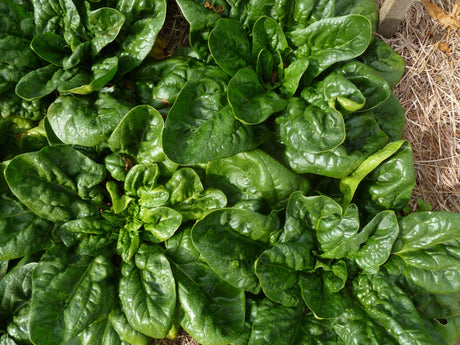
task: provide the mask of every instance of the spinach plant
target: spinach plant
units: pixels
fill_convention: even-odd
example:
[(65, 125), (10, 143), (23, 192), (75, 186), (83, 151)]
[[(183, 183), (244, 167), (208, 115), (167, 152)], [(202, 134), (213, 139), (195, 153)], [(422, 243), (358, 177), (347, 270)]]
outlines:
[(176, 0), (190, 26), (190, 45), (162, 62), (149, 57), (166, 15), (166, 0), (107, 0), (3, 0), (0, 7), (0, 345), (126, 344), (148, 345), (152, 338), (174, 338), (181, 327), (203, 345), (318, 344), (420, 344), (454, 345), (460, 336), (460, 214), (444, 212), (404, 213), (416, 181), (410, 144), (402, 139), (405, 113), (392, 91), (404, 72), (403, 59), (374, 35), (379, 15), (375, 0), (205, 0)]

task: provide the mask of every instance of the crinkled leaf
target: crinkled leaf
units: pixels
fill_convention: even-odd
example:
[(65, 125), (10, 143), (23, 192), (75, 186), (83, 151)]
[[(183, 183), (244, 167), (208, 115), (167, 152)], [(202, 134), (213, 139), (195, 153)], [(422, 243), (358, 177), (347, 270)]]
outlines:
[(265, 204), (272, 208), (278, 208), (285, 204), (291, 193), (298, 190), (308, 193), (310, 190), (310, 184), (308, 180), (293, 173), (286, 168), (267, 154), (259, 150), (255, 150), (238, 154), (232, 157), (216, 160), (209, 163), (207, 169), (206, 184), (215, 188), (221, 189), (226, 195), (230, 205), (247, 202), (253, 202), (261, 205), (261, 212), (266, 209)]
[(61, 141), (67, 144), (72, 144), (84, 146), (94, 146), (106, 140), (130, 108), (125, 102), (116, 99), (107, 93), (100, 92), (96, 97), (89, 96), (85, 97), (77, 96), (61, 96), (50, 106), (47, 117), (52, 128)]
[(300, 112), (277, 117), (276, 121), (278, 134), (281, 140), (288, 148), (292, 147), (300, 151), (313, 153), (331, 150), (342, 144), (345, 139), (345, 124), (342, 115), (337, 111), (332, 108), (326, 110), (313, 106), (308, 106), (303, 113)]
[(271, 236), (277, 229), (277, 221), (271, 216), (264, 216), (255, 212), (243, 209), (223, 209), (211, 212), (195, 224), (192, 233), (193, 241), (203, 258), (215, 272), (231, 285), (255, 293), (259, 291), (259, 283), (255, 273), (254, 263), (258, 257), (266, 248)]
[(363, 236), (367, 237), (364, 244), (360, 248), (357, 253), (352, 255), (352, 257), (365, 273), (375, 273), (379, 270), (380, 266), (386, 262), (390, 255), (394, 243), (399, 234), (399, 225), (395, 213), (392, 211), (383, 211), (374, 217), (360, 232), (359, 236)]
[(232, 76), (236, 74), (238, 70), (248, 65), (251, 60), (251, 46), (242, 24), (238, 21), (221, 17), (217, 22), (214, 28), (209, 35), (209, 49), (216, 63), (227, 73)]
[(119, 294), (123, 310), (130, 325), (136, 330), (151, 337), (158, 338), (164, 338), (168, 333), (172, 324), (176, 302), (176, 286), (175, 282), (168, 259), (164, 255), (159, 247), (142, 245), (135, 257), (134, 260), (122, 266), (122, 277), (120, 281)]
[(244, 292), (224, 281), (205, 264), (197, 261), (192, 261), (190, 263), (175, 265), (174, 274), (177, 282), (178, 298), (183, 313), (180, 319), (180, 324), (195, 340), (204, 345), (222, 345), (229, 344), (239, 336), (244, 327), (245, 315), (245, 301)]
[(348, 16), (322, 19), (305, 28), (300, 28), (286, 34), (288, 38), (298, 49), (294, 51), (297, 58), (307, 58), (311, 61), (304, 75), (307, 83), (311, 82), (318, 75), (327, 68), (337, 62), (349, 60), (362, 54), (367, 48), (370, 43), (372, 36), (372, 30), (370, 21), (366, 18), (360, 15), (350, 15)]
[(85, 217), (97, 213), (96, 203), (102, 202), (102, 193), (95, 187), (105, 179), (105, 168), (71, 147), (58, 145), (51, 147), (46, 147), (40, 151), (23, 154), (15, 157), (9, 164), (5, 172), (6, 180), (12, 191), (19, 200), (36, 214), (46, 219), (56, 222)]
[(33, 274), (33, 290), (30, 314), (30, 338), (34, 343), (47, 344), (60, 344), (65, 343), (84, 330), (92, 323), (111, 310), (115, 296), (115, 287), (110, 282), (114, 269), (110, 261), (102, 256), (94, 257), (73, 255), (68, 249), (60, 247), (54, 247), (45, 254), (38, 264)]
[(71, 54), (71, 51), (63, 37), (55, 33), (51, 32), (43, 32), (45, 33), (40, 33), (35, 36), (34, 37), (30, 44), (32, 50), (41, 58), (46, 61), (59, 67), (62, 67), (63, 63), (63, 60), (66, 56)]
[(353, 285), (354, 295), (359, 301), (369, 316), (376, 322), (383, 326), (390, 335), (400, 344), (412, 344), (416, 345), (429, 344), (434, 345), (424, 326), (421, 318), (410, 299), (403, 291), (392, 282), (381, 274), (372, 276), (366, 275), (361, 275), (356, 278)]
[(374, 68), (387, 82), (391, 89), (395, 87), (401, 79), (405, 70), (405, 63), (401, 56), (394, 51), (388, 44), (378, 39), (374, 39), (364, 54), (360, 57), (364, 63)]
[(158, 166), (155, 164), (137, 164), (130, 169), (128, 173), (124, 182), (124, 190), (127, 195), (136, 196), (140, 196), (141, 190), (146, 191), (151, 190), (155, 187), (160, 174)]
[(163, 149), (168, 158), (176, 163), (185, 164), (203, 163), (216, 159), (231, 156), (241, 152), (247, 151), (255, 148), (265, 140), (266, 131), (264, 127), (244, 125), (234, 117), (231, 107), (227, 105), (225, 85), (225, 78), (220, 71), (215, 78), (210, 77), (198, 81), (194, 80), (187, 82), (170, 111), (167, 118), (163, 135)]
[(282, 99), (278, 94), (272, 91), (265, 91), (263, 86), (260, 83), (255, 72), (250, 68), (245, 67), (239, 70), (230, 81), (227, 90), (227, 94), (228, 100), (237, 119), (246, 124), (254, 125), (265, 121), (270, 116), (275, 113), (283, 110), (287, 104), (286, 100)]
[(181, 224), (183, 219), (181, 213), (174, 209), (167, 207), (160, 207), (152, 208), (142, 207), (139, 214), (139, 218), (144, 224), (144, 229), (152, 234), (154, 239), (158, 243), (163, 242), (170, 238), (174, 234)]
[(91, 67), (91, 73), (87, 73), (82, 71), (74, 77), (61, 83), (57, 89), (61, 92), (68, 92), (81, 95), (85, 95), (103, 88), (106, 84), (112, 80), (116, 73), (118, 68), (118, 59), (115, 57), (110, 57), (95, 62)]
[[(415, 183), (415, 173), (412, 150), (408, 142), (404, 142), (398, 152), (381, 163), (378, 167), (365, 177), (359, 186), (357, 193), (357, 200), (359, 199), (363, 209), (371, 213), (376, 213), (388, 209), (399, 211), (403, 209), (410, 200)], [(373, 163), (366, 161), (362, 165), (363, 169), (367, 166), (368, 169)], [(379, 152), (369, 158), (374, 157), (380, 161)], [(394, 143), (390, 143), (385, 147), (389, 147)]]
[(14, 35), (6, 35), (0, 38), (0, 62), (6, 64), (17, 66), (22, 66), (30, 68), (35, 68), (39, 66), (39, 63), (37, 58), (33, 51), (30, 48), (30, 42), (26, 39), (21, 37), (15, 36), (19, 33), (15, 32)]
[(16, 85), (16, 94), (26, 100), (32, 100), (41, 98), (55, 91), (59, 86), (63, 82), (74, 76), (75, 71), (65, 71), (52, 64), (51, 65), (33, 70), (21, 78)]
[(363, 179), (378, 167), (386, 160), (390, 157), (394, 155), (400, 149), (404, 143), (404, 141), (397, 141), (390, 143), (380, 150), (366, 159), (352, 174), (342, 179), (340, 183), (340, 189), (344, 195), (344, 199), (343, 204), (347, 205), (350, 203), (354, 196), (359, 184), (361, 183)]
[(115, 40), (121, 29), (125, 21), (125, 18), (123, 14), (112, 8), (104, 7), (92, 11), (88, 11), (88, 18), (87, 29), (92, 33), (93, 37), (91, 41), (91, 55), (94, 57), (106, 46), (110, 43)]
[(166, 0), (134, 0), (130, 1), (118, 1), (116, 8), (126, 17), (126, 21), (118, 36), (120, 40), (120, 51), (118, 55), (119, 64), (118, 71), (118, 75), (123, 75), (139, 65), (146, 57), (152, 49), (158, 34), (164, 23), (166, 15)]

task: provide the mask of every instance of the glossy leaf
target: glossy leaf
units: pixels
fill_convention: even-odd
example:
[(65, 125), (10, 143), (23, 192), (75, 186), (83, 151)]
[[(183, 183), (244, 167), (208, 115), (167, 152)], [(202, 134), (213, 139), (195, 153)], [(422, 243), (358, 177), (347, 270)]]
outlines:
[(232, 78), (229, 83), (227, 91), (228, 100), (237, 119), (243, 123), (251, 125), (258, 124), (265, 121), (268, 117), (275, 113), (283, 110), (288, 103), (276, 93), (272, 91), (265, 91), (263, 87), (259, 82), (256, 74), (251, 68), (242, 68)]
[(336, 16), (342, 16), (352, 14), (356, 14), (363, 15), (371, 21), (373, 30), (375, 33), (377, 30), (378, 19), (379, 13), (379, 9), (378, 5), (375, 1), (371, 0), (356, 0), (351, 2), (346, 0), (336, 0), (335, 8), (335, 12)]
[(63, 63), (63, 60), (66, 56), (71, 54), (71, 51), (63, 37), (59, 35), (52, 32), (46, 32), (38, 34), (34, 37), (30, 44), (32, 49), (38, 56), (46, 61), (59, 67), (62, 67)]
[(91, 41), (91, 55), (94, 57), (106, 46), (110, 43), (115, 40), (121, 29), (125, 21), (123, 14), (112, 8), (104, 7), (92, 11), (88, 11), (88, 20), (87, 29), (92, 33), (93, 37)]
[(35, 54), (30, 48), (30, 43), (27, 39), (17, 36), (18, 32), (15, 32), (14, 35), (6, 35), (0, 39), (0, 62), (4, 64), (34, 68), (39, 66), (38, 60)]
[(235, 20), (220, 18), (217, 22), (214, 28), (209, 35), (209, 49), (216, 63), (227, 73), (232, 76), (236, 74), (237, 71), (244, 67), (246, 67), (251, 60), (251, 47), (245, 31), (241, 23)]
[[(367, 175), (360, 185), (358, 190), (359, 198), (365, 210), (371, 213), (375, 213), (387, 209), (398, 211), (403, 209), (409, 201), (415, 184), (415, 172), (413, 164), (413, 157), (410, 145), (405, 141), (397, 153), (378, 166), (371, 174)], [(367, 164), (363, 163), (363, 168)], [(386, 146), (393, 145), (391, 143)]]
[(172, 236), (182, 223), (183, 218), (180, 212), (174, 209), (166, 207), (160, 207), (152, 208), (142, 207), (139, 216), (140, 220), (144, 222), (144, 229), (152, 234), (157, 243), (163, 242)]
[(404, 260), (404, 275), (412, 282), (416, 285), (432, 293), (441, 293), (446, 294), (460, 291), (458, 272), (458, 266), (460, 258), (459, 253), (459, 244), (460, 234), (458, 224), (460, 218), (458, 214), (442, 212), (421, 212), (412, 214), (401, 219), (400, 222), (401, 233), (399, 238), (395, 245), (394, 253)]
[(61, 83), (74, 76), (74, 71), (65, 71), (60, 69), (54, 65), (49, 65), (35, 70), (34, 70), (23, 76), (16, 85), (16, 94), (25, 100), (29, 100), (39, 99), (51, 93), (57, 89)]
[(146, 1), (136, 0), (132, 1), (122, 1), (117, 3), (116, 9), (122, 13), (126, 17), (126, 22), (119, 35), (117, 36), (120, 40), (120, 51), (118, 55), (118, 75), (123, 75), (139, 65), (146, 57), (152, 49), (158, 34), (164, 23), (166, 15), (166, 0), (150, 0)]
[(366, 236), (365, 242), (355, 255), (352, 256), (355, 261), (365, 273), (377, 273), (380, 266), (386, 262), (389, 257), (392, 250), (392, 246), (399, 234), (399, 226), (394, 212), (390, 211), (383, 211), (377, 215), (360, 231), (359, 236)]
[(158, 247), (143, 245), (135, 256), (134, 260), (129, 263), (123, 265), (122, 270), (123, 276), (120, 281), (119, 294), (123, 310), (131, 326), (136, 330), (151, 337), (158, 338), (165, 338), (171, 327), (176, 303), (175, 282), (172, 273), (170, 265), (167, 259)]
[(229, 344), (239, 336), (244, 327), (245, 313), (245, 300), (243, 291), (234, 287), (223, 280), (204, 263), (196, 261), (175, 266), (174, 273), (177, 282), (178, 298), (183, 313), (180, 319), (180, 324), (195, 340), (204, 345), (222, 345)]
[(394, 51), (388, 44), (378, 39), (374, 39), (366, 51), (361, 57), (364, 63), (374, 68), (389, 84), (390, 88), (394, 88), (402, 78), (405, 70), (405, 63), (401, 56)]
[(130, 108), (127, 104), (114, 98), (110, 94), (104, 93), (98, 93), (97, 98), (88, 96), (88, 97), (61, 96), (50, 106), (47, 117), (51, 126), (56, 134), (64, 143), (85, 146), (93, 146), (107, 139), (112, 132)]
[(259, 289), (259, 283), (255, 273), (254, 263), (258, 257), (266, 248), (271, 236), (277, 229), (277, 225), (273, 217), (261, 215), (252, 211), (241, 209), (222, 209), (210, 213), (193, 226), (192, 236), (193, 241), (203, 258), (217, 274), (230, 284), (238, 288), (257, 293)]
[(337, 62), (349, 60), (362, 54), (367, 48), (370, 43), (372, 35), (372, 30), (370, 21), (365, 17), (358, 15), (349, 15), (349, 16), (330, 18), (320, 20), (305, 28), (300, 28), (287, 34), (288, 39), (298, 48), (295, 52), (296, 58), (309, 58), (310, 63), (304, 76), (308, 84), (318, 75), (327, 68)]
[(163, 135), (163, 149), (169, 159), (179, 164), (190, 164), (203, 163), (216, 159), (231, 156), (238, 153), (254, 149), (265, 140), (265, 127), (253, 126), (245, 126), (235, 118), (231, 109), (227, 104), (225, 89), (225, 79), (219, 71), (215, 79), (208, 78), (197, 81), (188, 81), (184, 87), (170, 111), (167, 118)]
[(281, 141), (288, 147), (292, 147), (300, 151), (313, 153), (331, 150), (342, 144), (345, 139), (345, 124), (341, 114), (332, 108), (325, 110), (312, 106), (308, 106), (303, 113), (291, 114), (287, 116), (279, 116), (276, 121), (277, 123), (277, 128)]
[(52, 221), (65, 221), (97, 214), (96, 203), (102, 202), (102, 195), (96, 187), (105, 177), (105, 170), (103, 166), (96, 163), (76, 150), (66, 146), (54, 146), (45, 148), (39, 151), (16, 156), (10, 163), (5, 171), (6, 180), (13, 193), (26, 206), (39, 216)]
[(421, 318), (407, 295), (392, 282), (380, 274), (373, 276), (361, 275), (354, 281), (354, 294), (369, 315), (375, 321), (383, 326), (386, 330), (398, 343), (405, 344), (415, 344), (419, 345), (426, 344), (434, 344), (427, 333)]
[(397, 141), (402, 139), (405, 122), (405, 112), (395, 95), (392, 91), (390, 95), (387, 101), (386, 101), (375, 108), (372, 111), (376, 120), (381, 128), (389, 137), (391, 141)]
[(267, 154), (259, 150), (255, 150), (238, 154), (232, 157), (216, 160), (209, 163), (207, 169), (206, 176), (206, 184), (212, 187), (220, 189), (226, 194), (230, 205), (249, 202), (260, 205), (260, 212), (266, 209), (265, 204), (274, 209), (278, 208), (285, 204), (291, 193), (297, 190), (307, 193), (311, 190), (309, 181), (293, 173)]
[(58, 90), (61, 92), (68, 92), (81, 95), (89, 94), (94, 91), (97, 91), (103, 88), (106, 84), (112, 80), (116, 73), (118, 68), (118, 59), (115, 57), (110, 57), (95, 62), (91, 67), (91, 74), (82, 71), (73, 78), (65, 81), (59, 85)]
[(68, 341), (78, 334), (103, 315), (111, 310), (115, 295), (114, 286), (108, 283), (113, 273), (113, 267), (107, 258), (100, 256), (96, 258), (85, 256), (72, 255), (66, 248), (54, 247), (48, 251), (46, 255), (42, 257), (33, 274), (33, 290), (30, 314), (30, 338), (34, 343), (47, 344), (61, 344)]

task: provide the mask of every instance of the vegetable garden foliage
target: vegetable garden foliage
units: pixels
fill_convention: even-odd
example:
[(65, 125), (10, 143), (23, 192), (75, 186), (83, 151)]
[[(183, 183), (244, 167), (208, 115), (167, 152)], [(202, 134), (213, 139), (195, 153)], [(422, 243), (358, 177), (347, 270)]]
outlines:
[(405, 71), (402, 59), (388, 46), (373, 36), (379, 11), (374, 0), (217, 0), (176, 0), (190, 26), (190, 46), (161, 62), (147, 58), (165, 19), (167, 1), (155, 0), (4, 0), (0, 2), (0, 345), (148, 344), (151, 338), (174, 337), (181, 326), (203, 345), (318, 344), (454, 344), (460, 336), (460, 215), (446, 212), (403, 213), (415, 182), (410, 144), (401, 140), (405, 114), (391, 90)]

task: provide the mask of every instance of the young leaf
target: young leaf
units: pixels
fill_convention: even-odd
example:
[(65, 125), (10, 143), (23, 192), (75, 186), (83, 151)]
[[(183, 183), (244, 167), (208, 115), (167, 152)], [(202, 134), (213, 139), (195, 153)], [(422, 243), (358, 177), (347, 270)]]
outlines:
[(228, 84), (227, 93), (228, 100), (231, 107), (236, 118), (245, 124), (254, 125), (264, 122), (268, 117), (275, 113), (283, 110), (287, 104), (287, 101), (283, 99), (276, 93), (272, 91), (266, 91), (259, 81), (255, 72), (250, 68), (245, 67), (239, 70), (233, 77)]
[(216, 63), (227, 73), (232, 76), (236, 74), (236, 72), (250, 63), (251, 59), (251, 52), (250, 43), (242, 24), (236, 20), (221, 18), (217, 22), (214, 28), (209, 35), (209, 49)]

